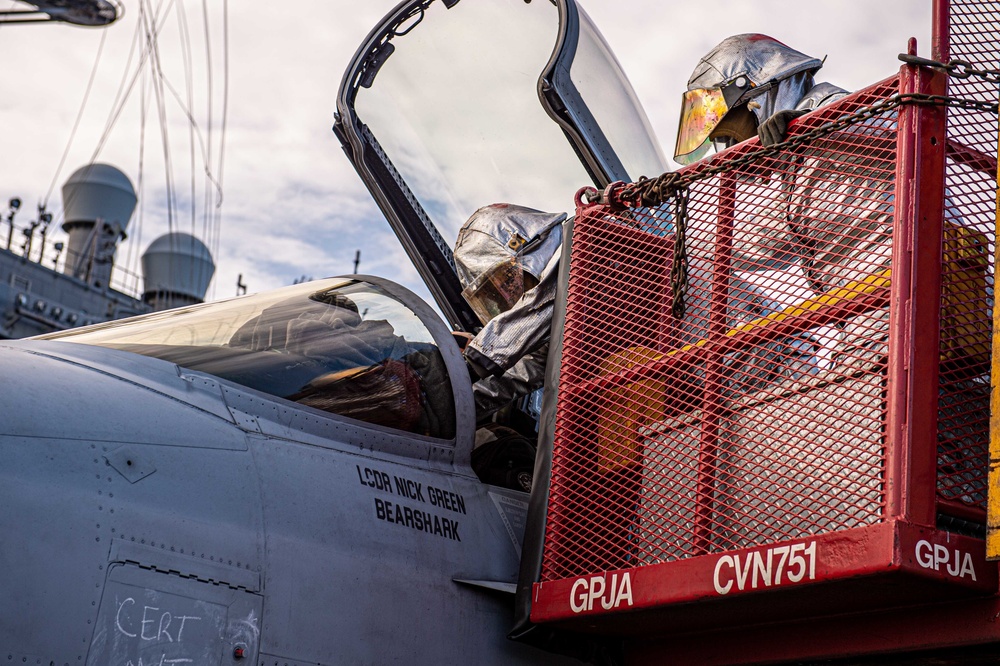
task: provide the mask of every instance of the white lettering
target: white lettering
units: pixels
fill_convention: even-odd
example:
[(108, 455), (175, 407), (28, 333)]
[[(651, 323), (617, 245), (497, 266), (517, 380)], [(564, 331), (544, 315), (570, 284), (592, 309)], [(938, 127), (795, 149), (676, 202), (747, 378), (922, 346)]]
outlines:
[(135, 600), (130, 597), (120, 603), (118, 609), (116, 616), (116, 628), (123, 634), (128, 637), (132, 638), (136, 637), (137, 634), (126, 631), (121, 623), (122, 612), (125, 605), (129, 603), (134, 604)]
[(950, 550), (947, 546), (940, 544), (933, 544), (926, 540), (919, 540), (915, 546), (914, 553), (917, 564), (922, 568), (946, 573), (954, 577), (963, 578), (967, 576), (973, 581), (977, 581), (971, 554), (962, 552), (958, 550)]
[(617, 599), (615, 603), (616, 607), (620, 605), (622, 602), (627, 600), (628, 606), (632, 606), (633, 602), (632, 596), (632, 592), (629, 573), (625, 572), (623, 575), (622, 581), (618, 591)]
[(752, 556), (747, 553), (744, 565), (741, 569), (740, 562), (740, 556), (734, 556), (735, 569), (736, 573), (737, 587), (741, 590), (745, 589), (752, 561)]
[(180, 626), (177, 633), (177, 642), (181, 642), (183, 640), (182, 637), (184, 626), (187, 620), (194, 620), (196, 621), (202, 618), (199, 616), (189, 616), (184, 615), (173, 618), (176, 619), (180, 619)]
[(610, 585), (610, 596), (602, 599), (601, 604), (604, 609), (608, 610), (615, 606), (618, 573), (613, 575)]
[(571, 588), (570, 601), (571, 610), (575, 613), (579, 613), (586, 610), (587, 588), (587, 580), (583, 578), (576, 580)]
[(713, 583), (716, 592), (721, 596), (730, 593), (734, 586), (740, 591), (770, 587), (790, 583), (797, 583), (806, 579), (816, 580), (816, 543), (812, 542), (808, 546), (804, 543), (778, 546), (764, 550), (753, 551), (739, 555), (722, 555), (716, 562), (714, 570)]
[(956, 550), (954, 560), (948, 559), (947, 562), (947, 571), (950, 575), (955, 576), (959, 576), (960, 569), (960, 553)]
[[(789, 560), (789, 568), (787, 574), (787, 578), (792, 582), (800, 582), (806, 574), (807, 568), (807, 564), (803, 555), (796, 553), (804, 553), (805, 549), (805, 544), (801, 543), (791, 545)], [(792, 573), (792, 566), (798, 567), (796, 573)]]
[(754, 553), (754, 559), (753, 580), (752, 584), (754, 588), (758, 588), (758, 574), (760, 574), (761, 581), (765, 587), (770, 587), (772, 583), (772, 550), (767, 550), (766, 566), (762, 552), (758, 551)]
[[(157, 619), (156, 611), (161, 610), (156, 607), (144, 606), (140, 632), (129, 631), (125, 626), (131, 626), (130, 617), (126, 609), (126, 605), (135, 605), (135, 599), (130, 597), (118, 603), (115, 621), (115, 625), (117, 630), (126, 637), (133, 638), (139, 637), (143, 641), (169, 642), (167, 643), (182, 642), (185, 625), (189, 620), (198, 621), (201, 617), (184, 615), (174, 616), (168, 611), (162, 612)], [(145, 632), (147, 625), (151, 627), (155, 625), (157, 629), (155, 634)], [(176, 631), (176, 636), (171, 633), (171, 623)]]
[(633, 596), (629, 572), (623, 572), (621, 576), (621, 583), (618, 582), (618, 573), (612, 574), (609, 583), (607, 574), (578, 579), (573, 583), (570, 593), (570, 608), (575, 613), (593, 610), (595, 601), (600, 601), (600, 606), (606, 610), (617, 608), (624, 602), (629, 606), (633, 605)]
[(717, 561), (714, 572), (714, 584), (716, 592), (721, 595), (727, 594), (731, 589), (733, 585), (733, 580), (730, 578), (725, 585), (720, 585), (720, 572), (723, 564), (727, 564), (730, 569), (734, 568), (734, 562), (732, 557), (728, 555), (724, 555)]
[(734, 568), (733, 559), (730, 555), (723, 555), (715, 564), (715, 575), (712, 582), (715, 584), (715, 591), (719, 594), (729, 594), (729, 590), (733, 589), (733, 579), (731, 578), (727, 581), (725, 585), (721, 585), (721, 577), (719, 574), (722, 570), (722, 564), (728, 564), (730, 569)]
[(590, 578), (590, 591), (587, 606), (588, 611), (593, 609), (594, 601), (603, 595), (606, 586), (604, 577), (599, 576), (595, 576)]
[(971, 555), (967, 552), (964, 557), (961, 570), (958, 577), (964, 577), (967, 571), (973, 581), (977, 580), (972, 561)]
[(940, 570), (940, 565), (948, 562), (948, 548), (940, 544), (934, 544), (934, 570)]
[(159, 608), (147, 606), (144, 606), (143, 617), (141, 624), (141, 639), (151, 641), (156, 640), (156, 636), (147, 636), (145, 630), (146, 624), (153, 624), (157, 621), (153, 619), (147, 620), (147, 612), (151, 610), (158, 612)]
[[(123, 599), (115, 595), (115, 616), (113, 620), (116, 648), (120, 657), (115, 663), (119, 666), (167, 666), (200, 663), (195, 655), (186, 655), (194, 650), (201, 652), (203, 640), (196, 640), (184, 650), (185, 629), (187, 629), (187, 638), (191, 642), (193, 631), (197, 633), (200, 627), (191, 628), (192, 624), (204, 619), (200, 616), (180, 614), (181, 608), (196, 610), (190, 605), (196, 601), (188, 599), (182, 600), (183, 606), (176, 605), (169, 599), (150, 594), (145, 598), (160, 605), (156, 606), (144, 605), (140, 619), (137, 612), (138, 600), (130, 596)], [(249, 620), (257, 621), (252, 612)], [(156, 590), (146, 590), (152, 594)], [(166, 609), (173, 606), (173, 611)]]
[(774, 548), (773, 551), (775, 554), (780, 556), (775, 573), (775, 580), (781, 580), (782, 575), (786, 561), (790, 551), (790, 546), (785, 545)]
[(930, 569), (933, 568), (933, 560), (931, 554), (932, 547), (930, 543), (925, 540), (922, 540), (917, 542), (915, 549), (915, 555), (919, 566), (926, 569)]
[(172, 617), (169, 612), (164, 612), (161, 616), (157, 636), (157, 641), (160, 641), (160, 637), (165, 635), (167, 638), (167, 642), (173, 642), (173, 639), (167, 631), (170, 625)]

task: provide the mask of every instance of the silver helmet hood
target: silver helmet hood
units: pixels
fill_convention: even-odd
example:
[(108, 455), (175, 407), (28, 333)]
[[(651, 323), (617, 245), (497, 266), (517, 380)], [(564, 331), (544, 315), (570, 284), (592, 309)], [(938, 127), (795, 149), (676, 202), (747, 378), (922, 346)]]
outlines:
[(481, 276), (498, 264), (519, 256), (521, 267), (539, 282), (546, 267), (559, 250), (562, 240), (560, 223), (568, 217), (565, 213), (547, 213), (512, 204), (494, 204), (478, 209), (460, 229), (455, 248), (456, 269), (463, 288), (467, 288)]
[(747, 33), (726, 38), (700, 60), (689, 78), (687, 90), (719, 88), (741, 77), (748, 79), (750, 86), (745, 94), (730, 104), (731, 108), (752, 98), (760, 104), (760, 108), (753, 108), (759, 123), (777, 111), (794, 108), (798, 102), (812, 86), (812, 74), (822, 67), (823, 61), (797, 51), (777, 40), (763, 34)]

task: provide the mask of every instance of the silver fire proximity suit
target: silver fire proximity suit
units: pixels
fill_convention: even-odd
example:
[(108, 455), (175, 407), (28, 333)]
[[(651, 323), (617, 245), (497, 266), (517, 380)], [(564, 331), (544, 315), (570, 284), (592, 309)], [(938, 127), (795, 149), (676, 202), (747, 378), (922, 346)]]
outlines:
[[(792, 112), (791, 118), (834, 101), (849, 93), (829, 83), (814, 83), (813, 74), (822, 67), (823, 61), (803, 54), (770, 37), (759, 34), (741, 34), (725, 39), (701, 59), (690, 76), (683, 100), (674, 159), (685, 165), (703, 157), (714, 141), (735, 143), (750, 138), (769, 121), (775, 120), (777, 114)], [(752, 125), (750, 132), (724, 131), (735, 117), (748, 110), (754, 115), (746, 120)]]
[[(752, 166), (738, 175), (751, 174), (735, 186), (746, 193), (743, 201), (761, 201), (734, 222), (732, 264), (735, 279), (763, 288), (775, 305), (761, 301), (761, 311), (773, 307), (784, 310), (808, 298), (821, 303), (823, 296), (839, 293), (848, 300), (864, 283), (888, 285), (892, 246), (897, 117), (893, 110), (817, 136), (792, 151), (783, 151), (770, 162), (778, 170), (757, 183)], [(702, 158), (713, 143), (727, 145), (758, 135), (765, 146), (782, 142), (790, 119), (846, 96), (847, 92), (828, 83), (814, 84), (813, 76), (823, 63), (763, 35), (745, 34), (727, 38), (697, 63), (684, 95), (674, 160), (686, 164)], [(726, 362), (733, 370), (753, 364), (755, 374), (744, 371), (729, 383), (733, 405), (746, 395), (745, 405), (757, 398), (758, 387), (783, 396), (795, 394), (790, 382), (776, 390), (777, 382), (811, 374), (828, 373), (815, 387), (850, 386), (851, 377), (873, 376), (888, 357), (889, 317), (887, 306), (843, 316), (831, 323), (728, 356)], [(983, 459), (955, 406), (980, 401), (981, 382), (942, 388), (938, 416), (950, 434), (940, 436), (937, 451), (939, 468), (966, 482), (956, 494), (982, 497), (970, 461)], [(944, 206), (945, 252), (970, 257), (987, 244), (985, 236), (965, 227), (959, 209), (946, 195)], [(829, 469), (831, 479), (849, 478), (877, 493), (878, 466), (813, 465), (797, 446), (786, 454), (794, 461), (796, 480)], [(804, 517), (803, 524), (815, 519), (814, 512), (837, 514), (828, 506), (811, 505), (823, 490), (805, 483), (800, 508), (789, 513)], [(981, 259), (981, 278), (961, 270), (963, 286), (943, 278), (942, 313), (948, 305), (948, 291), (981, 283), (986, 302), (986, 259)], [(879, 386), (866, 388), (853, 385), (859, 404), (868, 390), (873, 405), (882, 399)], [(857, 441), (858, 450), (878, 461), (881, 444)], [(775, 414), (795, 403), (782, 397), (767, 403)], [(734, 488), (751, 483), (737, 476)], [(737, 293), (734, 299), (746, 304), (747, 297)], [(710, 281), (703, 268), (702, 282)]]
[(562, 241), (561, 223), (568, 217), (565, 213), (546, 213), (510, 204), (495, 204), (478, 209), (460, 229), (454, 253), (459, 279), (464, 289), (463, 293), (485, 326), (465, 348), (465, 357), (476, 380), (474, 387), (477, 415), (481, 418), (543, 385)]
[[(864, 125), (865, 141), (825, 148), (819, 142), (792, 172), (783, 174), (786, 210), (782, 215), (759, 215), (737, 232), (737, 253), (745, 257), (744, 265), (780, 270), (782, 260), (796, 262), (816, 296), (883, 270), (889, 262), (893, 196), (885, 163), (877, 158), (876, 144), (886, 149), (894, 140), (894, 119), (883, 119)], [(726, 132), (716, 136), (731, 115), (750, 112), (762, 139), (773, 138), (775, 121), (782, 136), (788, 120), (848, 95), (846, 91), (828, 83), (814, 84), (813, 75), (822, 65), (822, 61), (803, 54), (765, 35), (743, 34), (727, 38), (700, 60), (689, 80), (678, 133), (677, 158), (684, 160), (706, 151), (712, 141), (750, 138)]]
[[(835, 144), (827, 152), (822, 141), (812, 143), (804, 158), (793, 158), (792, 164), (779, 177), (782, 196), (773, 208), (753, 211), (737, 220), (733, 241), (734, 276), (765, 288), (779, 309), (798, 303), (808, 295), (787, 285), (806, 283), (814, 297), (886, 270), (890, 258), (893, 193), (884, 166), (864, 145), (857, 150)], [(690, 77), (683, 101), (674, 159), (685, 164), (700, 158), (715, 144), (725, 147), (759, 134), (763, 144), (782, 142), (789, 120), (847, 96), (848, 92), (829, 83), (815, 83), (813, 77), (823, 61), (798, 52), (766, 35), (744, 34), (727, 38), (701, 59)], [(869, 320), (801, 334), (780, 343), (799, 357), (797, 376), (812, 363), (814, 372), (837, 365), (836, 358), (855, 344), (854, 325), (883, 327)], [(865, 146), (893, 141), (891, 121), (881, 120), (860, 130), (867, 135)], [(766, 355), (759, 349), (751, 353), (786, 366), (792, 359), (772, 348)], [(768, 285), (786, 285), (775, 292)]]

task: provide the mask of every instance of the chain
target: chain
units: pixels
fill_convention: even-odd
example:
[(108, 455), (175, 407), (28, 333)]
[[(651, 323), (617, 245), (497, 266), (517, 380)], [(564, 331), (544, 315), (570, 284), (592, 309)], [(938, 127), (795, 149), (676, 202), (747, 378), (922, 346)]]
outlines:
[(675, 219), (675, 237), (674, 250), (671, 267), (671, 286), (672, 294), (671, 313), (677, 319), (683, 319), (686, 309), (686, 296), (688, 284), (688, 263), (686, 237), (687, 207), (688, 201), (688, 188), (681, 188), (676, 191), (674, 199), (676, 204)]
[[(597, 203), (607, 204), (613, 209), (660, 206), (673, 199), (675, 203), (675, 246), (671, 269), (672, 313), (675, 318), (683, 318), (688, 281), (688, 264), (686, 242), (688, 187), (692, 184), (724, 172), (730, 172), (740, 167), (759, 162), (873, 118), (908, 104), (923, 106), (940, 106), (998, 114), (998, 104), (969, 99), (918, 93), (895, 94), (873, 105), (789, 138), (783, 142), (755, 150), (739, 157), (716, 162), (711, 160), (705, 168), (666, 173), (654, 178), (641, 177), (636, 183), (627, 184), (619, 182), (611, 185), (597, 197)], [(981, 70), (971, 70), (961, 61), (952, 61), (951, 65), (964, 76), (979, 75)], [(993, 74), (992, 70), (986, 70), (985, 74)]]
[(998, 104), (969, 99), (919, 93), (906, 93), (891, 96), (873, 105), (819, 126), (809, 131), (790, 137), (786, 141), (749, 152), (739, 157), (719, 161), (711, 160), (705, 168), (666, 173), (654, 178), (640, 178), (637, 182), (606, 191), (601, 201), (617, 208), (640, 206), (654, 207), (666, 203), (675, 192), (692, 184), (724, 172), (728, 172), (786, 152), (852, 126), (859, 124), (907, 104), (926, 106), (942, 106), (998, 114)]
[(908, 54), (899, 54), (898, 59), (908, 64), (928, 67), (941, 70), (953, 78), (964, 79), (974, 76), (993, 84), (1000, 84), (1000, 69), (978, 69), (974, 67), (967, 61), (959, 59), (951, 59), (946, 63)]

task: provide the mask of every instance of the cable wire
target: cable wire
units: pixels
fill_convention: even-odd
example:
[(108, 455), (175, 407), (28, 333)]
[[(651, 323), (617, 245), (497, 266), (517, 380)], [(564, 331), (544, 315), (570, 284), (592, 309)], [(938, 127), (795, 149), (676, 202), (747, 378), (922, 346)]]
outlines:
[(217, 219), (214, 225), (215, 229), (215, 235), (212, 246), (214, 255), (218, 257), (219, 237), (221, 232), (223, 193), (222, 185), (223, 181), (228, 114), (229, 86), (229, 0), (223, 0), (223, 32), (224, 88), (219, 161), (217, 175), (219, 194), (216, 204)]
[[(206, 67), (207, 101), (206, 139), (207, 147), (207, 163), (211, 165), (213, 158), (213, 129), (214, 76), (210, 25), (208, 7), (208, 0), (202, 0), (202, 6)], [(212, 189), (210, 179), (206, 176), (204, 187), (202, 235), (208, 246), (211, 242), (212, 236), (211, 226), (214, 219), (214, 211), (210, 204), (209, 194)]]
[(73, 142), (89, 98), (98, 68), (100, 63), (108, 32), (104, 29), (101, 33), (101, 38), (95, 59), (82, 101), (72, 128), (70, 135), (47, 192), (42, 201), (42, 206), (47, 207), (48, 201), (52, 194), (64, 165)]

